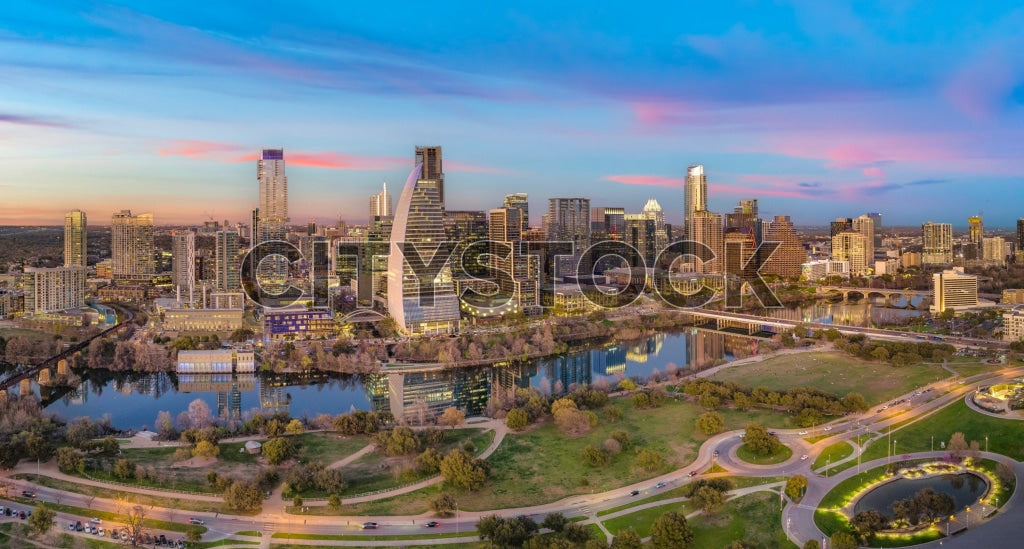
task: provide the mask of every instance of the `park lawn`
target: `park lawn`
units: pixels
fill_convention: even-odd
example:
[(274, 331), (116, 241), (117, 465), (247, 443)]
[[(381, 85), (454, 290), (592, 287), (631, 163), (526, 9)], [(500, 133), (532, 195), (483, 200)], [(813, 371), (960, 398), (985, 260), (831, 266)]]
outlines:
[[(459, 495), (464, 501), (460, 508), (476, 511), (550, 503), (571, 495), (608, 490), (649, 479), (690, 464), (700, 445), (707, 437), (695, 431), (694, 422), (703, 410), (689, 402), (668, 399), (661, 407), (643, 410), (634, 410), (628, 398), (616, 398), (609, 405), (622, 409), (622, 419), (615, 422), (603, 420), (588, 434), (574, 438), (563, 435), (552, 422), (547, 422), (521, 433), (507, 435), (502, 444), (488, 459), (492, 472), (488, 483), (478, 492)], [(648, 448), (659, 452), (666, 460), (660, 469), (645, 471), (634, 466), (635, 450), (625, 451), (612, 457), (610, 465), (602, 468), (591, 468), (580, 464), (582, 450), (589, 445), (601, 446), (615, 429), (628, 432), (635, 449)], [(781, 426), (788, 419), (788, 415), (760, 410), (749, 412), (721, 410), (727, 429), (739, 429), (752, 422)]]
[(310, 432), (292, 437), (295, 442), (300, 445), (299, 457), (304, 461), (313, 462), (318, 461), (328, 465), (345, 458), (359, 451), (370, 443), (370, 439), (367, 435), (345, 436), (329, 432)]
[(791, 458), (793, 454), (792, 449), (784, 445), (780, 445), (776, 451), (769, 455), (765, 456), (756, 454), (749, 449), (746, 443), (737, 448), (737, 457), (741, 460), (748, 463), (758, 465), (768, 465), (781, 463)]
[[(51, 341), (55, 338), (55, 334), (47, 332), (22, 328), (0, 328), (0, 336), (6, 340), (10, 340), (17, 337), (21, 337), (33, 341)], [(69, 339), (65, 337), (65, 341), (69, 341)]]
[(969, 378), (981, 374), (998, 372), (1007, 366), (1002, 364), (969, 363), (955, 364), (948, 364), (949, 368), (959, 373), (962, 378)]
[[(47, 506), (60, 513), (72, 514), (82, 517), (92, 517), (119, 524), (114, 526), (122, 525), (127, 523), (127, 516), (122, 514), (108, 511), (88, 509), (75, 506), (57, 503), (47, 502)], [(195, 528), (202, 534), (207, 534), (208, 527), (200, 525), (196, 526), (164, 520), (149, 518), (144, 518), (142, 525), (147, 528), (174, 532), (187, 533), (190, 529)], [(34, 506), (37, 502), (31, 499), (19, 497), (14, 497), (9, 499), (28, 506)], [(112, 528), (110, 524), (105, 524), (106, 528)], [(173, 509), (181, 509), (177, 507), (169, 507)], [(59, 526), (61, 521), (57, 521)]]
[(735, 540), (743, 540), (757, 547), (788, 548), (796, 547), (786, 536), (782, 526), (778, 499), (772, 492), (757, 492), (728, 501), (721, 510), (713, 515), (699, 515), (691, 518), (690, 523), (694, 533), (694, 549), (720, 549)]
[[(892, 432), (892, 438), (896, 441), (897, 455), (917, 452), (930, 451), (933, 435), (936, 450), (941, 448), (940, 442), (948, 442), (954, 432), (963, 432), (967, 441), (978, 440), (982, 450), (985, 450), (985, 436), (989, 437), (989, 451), (1005, 455), (1018, 460), (1024, 459), (1024, 422), (985, 415), (970, 410), (962, 398), (945, 408), (919, 421), (912, 423)], [(868, 446), (863, 456), (863, 462), (887, 456), (887, 437), (880, 437)]]
[(133, 503), (192, 511), (219, 512), (232, 512), (221, 502), (215, 502), (196, 500), (188, 497), (188, 495), (171, 493), (167, 496), (158, 497), (137, 493), (70, 482), (42, 475), (37, 479), (36, 475), (18, 474), (13, 478), (29, 478), (37, 484), (59, 490), (108, 499), (124, 499)]
[[(364, 455), (341, 469), (348, 483), (344, 496), (350, 497), (361, 494), (398, 487), (407, 483), (420, 481), (437, 475), (423, 474), (415, 470), (415, 455), (391, 457), (385, 456), (381, 451), (374, 451)], [(481, 452), (489, 446), (494, 436), (494, 432), (472, 428), (445, 430), (445, 441), (435, 447), (443, 455), (456, 448), (460, 448), (469, 441), (477, 453)], [(310, 490), (300, 494), (304, 497), (325, 497), (328, 495), (315, 490)], [(404, 479), (399, 476), (403, 470), (409, 470)]]
[(772, 390), (783, 391), (798, 387), (811, 387), (843, 397), (850, 392), (860, 392), (870, 404), (882, 403), (909, 392), (918, 387), (949, 377), (949, 373), (937, 364), (925, 364), (897, 367), (888, 364), (866, 361), (835, 352), (810, 352), (776, 356), (756, 363), (744, 364), (726, 368), (714, 374), (710, 379), (718, 381), (730, 381), (750, 387), (762, 386)]
[(854, 448), (848, 441), (840, 441), (825, 448), (817, 457), (812, 466), (812, 470), (817, 470), (824, 467), (829, 463), (835, 463), (854, 454)]
[(641, 538), (650, 536), (652, 526), (655, 521), (664, 514), (670, 511), (685, 513), (693, 511), (689, 509), (682, 503), (672, 503), (653, 507), (602, 521), (606, 528), (614, 535), (629, 529), (634, 529)]

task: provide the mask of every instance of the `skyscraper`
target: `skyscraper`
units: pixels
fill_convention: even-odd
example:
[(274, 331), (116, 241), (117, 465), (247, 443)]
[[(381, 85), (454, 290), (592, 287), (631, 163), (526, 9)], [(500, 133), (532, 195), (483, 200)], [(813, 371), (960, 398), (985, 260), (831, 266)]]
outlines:
[(432, 180), (437, 182), (439, 198), (442, 209), (445, 207), (444, 174), (442, 160), (442, 146), (417, 146), (415, 149), (415, 165), (422, 165), (422, 171), (420, 178), (424, 180)]
[(259, 184), (259, 234), (254, 243), (263, 242), (271, 240), (284, 240), (286, 236), (286, 228), (289, 221), (288, 212), (288, 185), (285, 170), (285, 162), (283, 149), (263, 149), (260, 154), (257, 167), (257, 177)]
[(832, 259), (838, 261), (848, 261), (850, 266), (850, 272), (851, 276), (863, 276), (868, 274), (868, 270), (869, 262), (866, 254), (867, 246), (866, 238), (862, 233), (850, 231), (843, 231), (832, 237)]
[(529, 229), (529, 210), (528, 195), (525, 193), (516, 193), (504, 196), (503, 208), (514, 208), (520, 210), (522, 219), (522, 227), (521, 231), (524, 232)]
[(668, 239), (663, 209), (655, 198), (649, 198), (642, 211), (643, 215), (654, 222), (654, 226), (655, 232), (653, 245), (659, 251), (665, 248), (668, 243)]
[(872, 219), (874, 231), (874, 248), (876, 251), (882, 247), (882, 214), (877, 212), (870, 212), (865, 214)]
[(391, 217), (393, 214), (393, 209), (392, 198), (386, 187), (386, 183), (384, 181), (382, 191), (370, 197), (369, 206), (369, 218), (372, 222), (375, 217)]
[[(419, 279), (403, 253), (402, 245), (409, 254), (418, 253), (425, 263), (439, 250), (437, 246), (446, 240), (439, 180), (418, 178), (423, 166), (418, 163), (406, 181), (396, 209), (392, 228), (388, 261), (387, 292), (388, 311), (402, 332), (423, 335), (453, 333), (458, 331), (460, 315), (458, 298), (454, 290), (450, 262), (446, 262), (433, 279), (432, 289), (421, 294)], [(437, 151), (439, 163), (440, 147)]]
[(547, 216), (547, 230), (548, 240), (557, 241), (573, 242), (575, 246), (574, 253), (581, 253), (589, 245), (590, 237), (590, 201), (586, 198), (550, 198)]
[(232, 292), (241, 290), (239, 248), (239, 234), (234, 231), (218, 231), (216, 235), (215, 254), (215, 289), (220, 292)]
[(64, 237), (64, 266), (69, 266), (78, 265), (83, 267), (87, 266), (87, 227), (86, 214), (80, 210), (77, 209), (65, 214)]
[(1017, 222), (1017, 244), (1016, 251), (1019, 256), (1024, 256), (1024, 218), (1020, 218)]
[(801, 266), (806, 260), (806, 254), (800, 236), (796, 233), (795, 228), (789, 216), (778, 215), (769, 223), (763, 238), (764, 241), (779, 242), (779, 246), (765, 263), (762, 272), (785, 277), (799, 277), (801, 273)]
[(969, 241), (979, 246), (981, 246), (984, 232), (983, 221), (981, 215), (976, 216), (972, 216), (968, 218), (969, 228)]
[(23, 279), (25, 297), (25, 312), (29, 314), (40, 314), (81, 307), (85, 304), (86, 286), (86, 269), (79, 265), (49, 268), (25, 267)]
[(191, 230), (175, 230), (171, 232), (172, 244), (172, 284), (179, 299), (184, 295), (190, 303), (194, 302), (194, 292), (196, 276), (195, 271), (196, 262), (195, 245), (195, 233)]
[(830, 237), (833, 237), (842, 232), (847, 231), (853, 231), (853, 220), (850, 218), (837, 218), (832, 222), (830, 224)]
[[(707, 183), (703, 165), (693, 165), (688, 167), (685, 188), (685, 208), (684, 213), (685, 217), (684, 221), (688, 223), (693, 214), (698, 211), (703, 211), (707, 209)], [(687, 238), (693, 238), (687, 234)]]
[(874, 248), (875, 236), (874, 219), (866, 213), (858, 217), (853, 220), (853, 231), (862, 234), (865, 238), (865, 260), (871, 265), (873, 265), (874, 259)]
[(704, 210), (693, 211), (687, 230), (689, 239), (704, 244), (714, 253), (714, 259), (702, 263), (698, 261), (697, 272), (705, 274), (723, 274), (725, 265), (724, 258), (724, 229), (722, 215)]
[(930, 221), (922, 224), (922, 238), (923, 244), (921, 261), (923, 265), (944, 265), (953, 263), (953, 250), (952, 225), (948, 223), (934, 223)]
[(111, 253), (112, 275), (115, 280), (143, 282), (150, 282), (155, 272), (153, 233), (153, 215), (148, 213), (135, 216), (128, 209), (112, 215), (111, 236)]

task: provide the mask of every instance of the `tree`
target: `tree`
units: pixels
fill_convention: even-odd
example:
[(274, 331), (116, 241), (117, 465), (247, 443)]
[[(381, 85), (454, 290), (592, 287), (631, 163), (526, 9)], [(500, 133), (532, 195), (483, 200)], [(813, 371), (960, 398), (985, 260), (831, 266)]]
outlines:
[(263, 499), (260, 491), (257, 485), (248, 481), (236, 481), (230, 485), (224, 493), (223, 497), (226, 504), (230, 507), (237, 510), (245, 512), (257, 512), (261, 509)]
[(702, 407), (709, 410), (714, 410), (718, 408), (720, 404), (720, 400), (718, 396), (715, 395), (710, 392), (705, 392), (698, 396), (698, 404)]
[(721, 491), (709, 485), (704, 485), (696, 489), (693, 494), (692, 498), (697, 505), (707, 514), (711, 514), (719, 509), (725, 503), (725, 494)]
[(862, 394), (855, 392), (851, 392), (844, 397), (842, 403), (846, 410), (852, 412), (862, 412), (868, 410), (869, 406)]
[(775, 437), (769, 434), (767, 430), (763, 425), (752, 423), (746, 427), (744, 441), (747, 447), (752, 452), (758, 455), (765, 456), (775, 453), (782, 444)]
[(134, 478), (135, 474), (135, 464), (127, 459), (119, 459), (114, 463), (113, 473), (115, 477), (122, 480), (126, 480)]
[(421, 471), (428, 474), (436, 473), (439, 469), (443, 457), (438, 451), (433, 448), (428, 448), (415, 458), (416, 467)]
[(821, 549), (820, 543), (815, 539), (810, 539), (802, 545), (802, 549)]
[(526, 427), (530, 424), (530, 418), (526, 410), (519, 408), (514, 408), (508, 412), (506, 419), (506, 426), (510, 429), (518, 431)]
[(211, 422), (211, 412), (209, 406), (201, 399), (195, 399), (188, 405), (188, 416), (190, 427), (200, 429), (208, 426)]
[(468, 453), (460, 449), (454, 449), (447, 454), (440, 464), (440, 470), (442, 475), (449, 484), (457, 488), (472, 490), (479, 489), (486, 481), (488, 472), (486, 466), (482, 460), (471, 458)]
[(218, 456), (220, 451), (219, 446), (206, 440), (203, 440), (198, 442), (192, 451), (192, 455), (194, 456), (206, 458), (214, 458)]
[(141, 538), (144, 532), (144, 524), (146, 517), (146, 508), (141, 505), (133, 505), (126, 515), (125, 526), (130, 540), (135, 540)]
[(643, 545), (642, 541), (639, 535), (634, 529), (627, 529), (629, 530), (620, 531), (613, 539), (611, 543), (611, 549), (642, 549)]
[(530, 517), (522, 516), (508, 519), (504, 519), (495, 515), (490, 515), (481, 518), (477, 524), (477, 530), (481, 540), (487, 540), (501, 548), (522, 547), (539, 529), (537, 524)]
[(430, 505), (431, 509), (439, 516), (449, 516), (455, 508), (456, 502), (453, 496), (447, 492), (443, 492), (432, 500), (431, 500)]
[(34, 510), (27, 520), (28, 528), (36, 535), (43, 535), (47, 533), (51, 527), (56, 516), (56, 511), (43, 502), (35, 506)]
[(84, 461), (80, 454), (72, 448), (68, 447), (62, 447), (57, 449), (57, 461), (58, 467), (61, 472), (68, 473), (80, 472), (84, 467)]
[(785, 487), (785, 493), (793, 502), (799, 502), (803, 495), (808, 485), (808, 479), (802, 475), (795, 475), (787, 479)]
[(340, 510), (342, 503), (342, 498), (338, 494), (334, 493), (329, 496), (328, 501), (328, 506), (331, 510), (336, 511)]
[(276, 437), (270, 439), (263, 443), (262, 448), (262, 455), (266, 458), (268, 463), (272, 465), (278, 465), (291, 458), (295, 451), (294, 443), (289, 439), (281, 437)]
[(876, 533), (888, 527), (889, 520), (876, 510), (872, 509), (867, 511), (862, 511), (856, 514), (850, 522), (851, 526), (862, 544), (867, 544), (874, 540)]
[(589, 529), (585, 526), (578, 523), (572, 522), (564, 525), (564, 527), (561, 533), (563, 538), (568, 541), (571, 548), (574, 548), (585, 543), (591, 539), (591, 534)]
[(189, 526), (186, 530), (186, 537), (190, 542), (195, 543), (201, 541), (203, 530), (197, 526)]
[(606, 466), (610, 463), (611, 459), (609, 454), (603, 450), (593, 445), (587, 445), (582, 452), (582, 460), (588, 465), (592, 467), (602, 467)]
[(652, 449), (644, 448), (637, 453), (636, 462), (637, 466), (649, 472), (660, 469), (664, 464), (664, 459), (660, 453)]
[(704, 412), (696, 419), (696, 429), (706, 436), (711, 436), (722, 432), (725, 427), (725, 422), (723, 416), (717, 412)]
[(546, 515), (540, 526), (560, 534), (568, 523), (568, 519), (561, 513), (556, 513)]
[(965, 438), (964, 432), (954, 432), (948, 444), (947, 449), (951, 457), (959, 459), (963, 457), (965, 453), (969, 448), (969, 446)]
[(575, 403), (572, 408), (564, 407), (553, 413), (557, 427), (565, 434), (571, 436), (578, 436), (584, 434), (590, 430), (592, 426), (590, 418), (586, 413), (575, 408)]
[(651, 546), (656, 549), (685, 549), (693, 546), (694, 536), (684, 514), (669, 510), (654, 522), (651, 532)]
[(441, 425), (453, 428), (465, 424), (466, 418), (465, 413), (460, 409), (453, 407), (446, 407), (437, 422)]
[(302, 507), (304, 502), (302, 497), (297, 495), (293, 498), (293, 507), (297, 508), (301, 508)]
[(844, 531), (840, 531), (832, 534), (829, 539), (829, 546), (833, 549), (856, 549), (860, 546), (854, 535)]
[(298, 419), (293, 419), (285, 426), (285, 434), (294, 436), (302, 434), (305, 430), (303, 423)]

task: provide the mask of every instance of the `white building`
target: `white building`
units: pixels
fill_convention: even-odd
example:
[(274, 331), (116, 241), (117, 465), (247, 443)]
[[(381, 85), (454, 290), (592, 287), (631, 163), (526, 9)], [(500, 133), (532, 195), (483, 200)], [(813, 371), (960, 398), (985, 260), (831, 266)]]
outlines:
[(155, 272), (153, 232), (154, 224), (153, 214), (132, 215), (130, 210), (123, 210), (112, 215), (111, 236), (111, 253), (112, 277), (116, 280), (144, 282), (150, 282)]
[(1003, 328), (1002, 337), (1003, 341), (1012, 342), (1021, 341), (1024, 337), (1024, 306), (1017, 306), (1011, 310), (1003, 313)]
[(26, 314), (41, 314), (77, 308), (84, 306), (85, 302), (87, 283), (87, 275), (85, 267), (74, 265), (74, 266), (50, 268), (40, 268), (26, 267), (24, 271), (25, 310)]
[(978, 306), (978, 281), (976, 276), (964, 274), (962, 268), (954, 268), (933, 275), (933, 303), (929, 310), (940, 313), (948, 309), (956, 311), (969, 309)]
[(255, 372), (255, 355), (251, 349), (219, 349), (217, 350), (184, 350), (178, 352), (176, 373), (183, 374), (249, 373)]

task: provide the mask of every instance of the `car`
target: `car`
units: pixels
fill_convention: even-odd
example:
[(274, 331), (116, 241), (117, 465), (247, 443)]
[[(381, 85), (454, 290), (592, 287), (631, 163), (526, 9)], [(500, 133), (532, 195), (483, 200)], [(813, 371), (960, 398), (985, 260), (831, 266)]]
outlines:
[(75, 529), (77, 532), (81, 532), (85, 529), (81, 521), (76, 521), (75, 525)]
[(665, 485), (665, 483), (663, 482), (659, 482), (655, 484), (654, 488), (659, 489), (664, 487)]
[(378, 523), (374, 522), (365, 522), (361, 524), (362, 529), (377, 529), (378, 527)]
[(697, 476), (698, 472), (695, 470), (688, 472), (688, 476), (691, 477)]
[(716, 449), (713, 453), (713, 457), (716, 458), (720, 457), (719, 456), (719, 451), (717, 450)]
[(153, 539), (151, 535), (147, 531), (144, 535), (145, 540), (144, 543), (148, 544), (153, 543)]
[(805, 454), (801, 456), (800, 460), (802, 461), (807, 460), (809, 456), (806, 454)]
[(185, 547), (184, 540), (180, 539), (177, 541), (177, 545), (178, 549), (184, 549)]
[(128, 534), (127, 530), (122, 530), (120, 533), (120, 537), (122, 541), (127, 541), (128, 539)]
[(425, 527), (432, 528), (439, 527), (440, 523), (436, 521), (430, 521), (426, 523), (425, 522)]
[(0, 514), (3, 514), (5, 510), (5, 508), (4, 506), (0, 506)]
[(162, 545), (166, 544), (166, 536), (163, 534), (162, 533), (159, 537), (159, 544)]
[(99, 527), (97, 533), (98, 536), (103, 537), (105, 536), (105, 530), (103, 527)]
[(639, 490), (633, 490), (629, 492), (629, 496), (632, 497), (639, 495)]
[(23, 490), (22, 492), (22, 496), (28, 498), (34, 498), (37, 496), (36, 495), (34, 491), (27, 490)]
[(113, 539), (118, 539), (118, 532), (117, 530), (112, 528), (110, 531), (111, 537)]
[(26, 515), (27, 516), (25, 511), (21, 511), (19, 514), (19, 519), (24, 520), (26, 519)]
[(799, 430), (798, 435), (807, 435), (808, 433), (808, 432), (804, 430), (805, 431), (800, 431)]
[(824, 426), (824, 431), (830, 431), (834, 428), (831, 426), (826, 426), (825, 428)]
[(768, 432), (769, 436), (776, 436), (776, 432), (774, 431), (770, 431)]
[(197, 518), (189, 518), (189, 523), (195, 525), (203, 525), (206, 523), (202, 520)]
[(101, 519), (96, 518), (92, 518), (89, 522), (93, 524), (100, 524), (102, 523)]
[(70, 531), (75, 531), (76, 527), (74, 522), (70, 522), (68, 527)]

